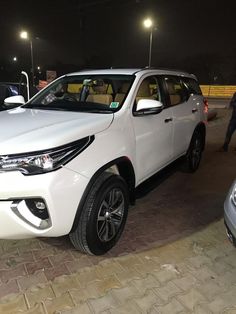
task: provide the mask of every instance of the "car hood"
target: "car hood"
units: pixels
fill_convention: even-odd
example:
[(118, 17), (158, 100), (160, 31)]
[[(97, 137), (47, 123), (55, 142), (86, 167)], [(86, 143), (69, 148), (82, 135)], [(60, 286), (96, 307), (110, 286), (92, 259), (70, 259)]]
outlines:
[(109, 127), (113, 120), (114, 114), (105, 114), (57, 111), (26, 109), (20, 107), (18, 108), (6, 111), (0, 113), (0, 155), (12, 154), (36, 151), (41, 150), (48, 149), (69, 143), (90, 135), (94, 135), (104, 130)]

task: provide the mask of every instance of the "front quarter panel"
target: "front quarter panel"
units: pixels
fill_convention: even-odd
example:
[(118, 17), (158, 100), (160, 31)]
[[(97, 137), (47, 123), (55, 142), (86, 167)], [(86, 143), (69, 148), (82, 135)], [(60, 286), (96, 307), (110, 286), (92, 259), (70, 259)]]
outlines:
[(88, 147), (79, 155), (70, 162), (64, 166), (67, 168), (77, 172), (85, 177), (89, 179), (101, 168), (105, 165), (118, 158), (123, 157), (127, 157), (131, 162), (135, 169), (135, 163), (134, 165), (135, 157), (135, 144), (133, 130), (131, 126), (129, 115), (129, 110), (122, 110), (114, 114), (114, 119), (112, 123), (109, 128), (99, 133), (95, 134), (95, 139), (92, 144)]

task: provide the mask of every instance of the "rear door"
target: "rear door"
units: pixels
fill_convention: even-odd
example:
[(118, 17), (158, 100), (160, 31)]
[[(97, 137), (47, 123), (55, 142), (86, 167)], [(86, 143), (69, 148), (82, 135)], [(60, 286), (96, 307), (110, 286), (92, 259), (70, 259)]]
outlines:
[[(190, 105), (192, 108), (192, 112), (195, 116), (195, 122), (197, 119), (197, 122), (202, 120), (202, 115), (204, 111), (204, 99), (202, 93), (202, 92), (198, 83), (194, 78), (184, 77), (182, 79), (183, 85), (187, 88), (188, 92), (188, 101)], [(205, 118), (204, 115), (203, 118)]]
[(169, 105), (172, 109), (173, 119), (173, 129), (174, 127), (173, 136), (173, 151), (174, 159), (182, 155), (187, 151), (193, 132), (194, 128), (199, 120), (198, 115), (198, 110), (197, 103), (193, 102), (189, 97), (188, 91), (181, 78), (181, 77), (169, 75), (164, 76), (164, 84), (166, 89)]

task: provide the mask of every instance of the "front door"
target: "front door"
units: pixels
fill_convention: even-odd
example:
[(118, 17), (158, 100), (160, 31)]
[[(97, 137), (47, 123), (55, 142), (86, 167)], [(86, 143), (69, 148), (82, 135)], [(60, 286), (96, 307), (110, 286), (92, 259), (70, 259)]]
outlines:
[(169, 163), (172, 158), (173, 152), (172, 153), (173, 137), (173, 126), (172, 109), (165, 106), (165, 101), (158, 77), (152, 76), (146, 78), (140, 82), (133, 110), (134, 113), (137, 102), (141, 99), (155, 99), (161, 101), (164, 107), (162, 111), (158, 114), (138, 116), (133, 115), (132, 118), (136, 141), (136, 163), (137, 183), (140, 183)]

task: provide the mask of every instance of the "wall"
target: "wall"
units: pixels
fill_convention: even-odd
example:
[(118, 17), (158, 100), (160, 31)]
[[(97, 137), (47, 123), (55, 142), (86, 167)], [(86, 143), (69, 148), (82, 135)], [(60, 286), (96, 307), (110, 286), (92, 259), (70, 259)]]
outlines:
[(232, 96), (236, 91), (236, 85), (200, 85), (200, 87), (204, 96), (209, 97), (218, 97), (227, 98), (231, 98)]

